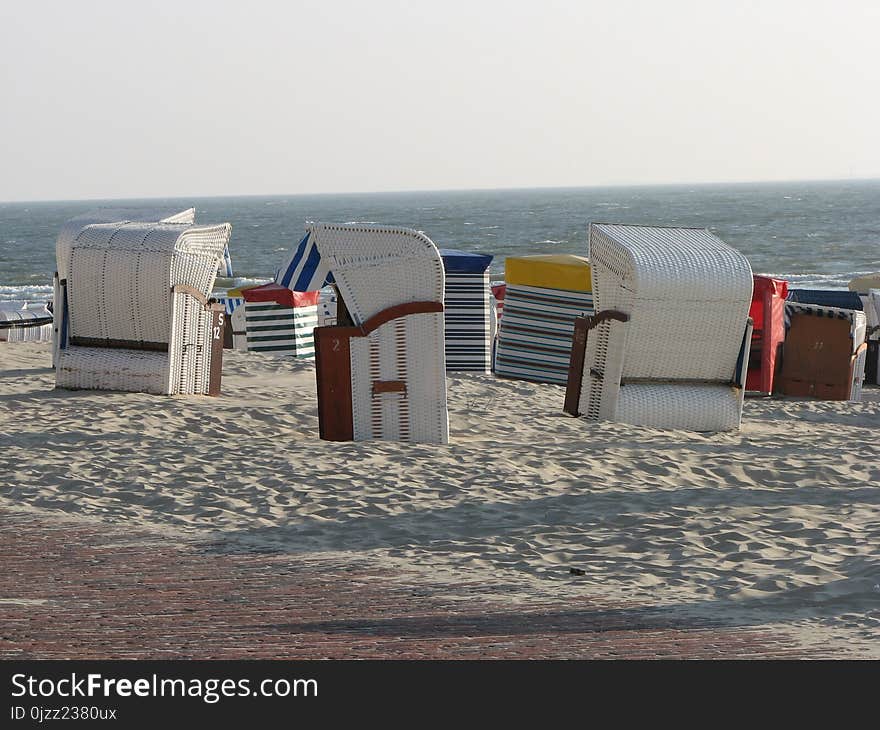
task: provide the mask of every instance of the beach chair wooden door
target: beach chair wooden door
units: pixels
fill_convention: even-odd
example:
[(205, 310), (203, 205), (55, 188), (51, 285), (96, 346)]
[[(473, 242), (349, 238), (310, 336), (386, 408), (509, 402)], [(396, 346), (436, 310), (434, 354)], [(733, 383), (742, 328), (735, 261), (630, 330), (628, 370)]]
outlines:
[(442, 360), (424, 358), (421, 344), (426, 338), (443, 343), (443, 308), (440, 302), (414, 302), (389, 308), (369, 320), (361, 327), (318, 327), (315, 331), (320, 436), (326, 440), (369, 440), (374, 439), (425, 442), (446, 442), (448, 431), (445, 398), (432, 397), (445, 377)]

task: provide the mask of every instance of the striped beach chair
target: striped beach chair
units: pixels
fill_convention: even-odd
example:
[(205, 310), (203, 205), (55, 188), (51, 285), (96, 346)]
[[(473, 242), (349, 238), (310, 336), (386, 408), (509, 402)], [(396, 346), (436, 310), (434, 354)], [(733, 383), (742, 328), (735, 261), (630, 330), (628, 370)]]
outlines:
[(593, 224), (589, 227), (589, 245), (596, 314), (577, 323), (564, 411), (591, 421), (608, 420), (650, 427), (710, 431), (736, 430), (740, 425), (752, 329), (749, 313), (753, 287), (751, 267), (745, 257), (705, 229)]
[(567, 381), (574, 321), (577, 317), (592, 314), (593, 308), (589, 264), (585, 258), (571, 255), (538, 255), (506, 258), (505, 273), (506, 284), (495, 357), (495, 373), (503, 377), (564, 385)]
[(246, 348), (249, 352), (259, 352), (275, 355), (283, 355), (309, 359), (315, 356), (313, 332), (318, 323), (318, 291), (295, 292), (285, 287), (272, 283), (247, 289), (242, 292), (244, 300), (244, 324)]
[(493, 259), (492, 255), (470, 253), (441, 248), (440, 252), (445, 272), (445, 287), (444, 302), (446, 371), (469, 371), (491, 373), (492, 339), (494, 328), (492, 320), (494, 316), (488, 269)]

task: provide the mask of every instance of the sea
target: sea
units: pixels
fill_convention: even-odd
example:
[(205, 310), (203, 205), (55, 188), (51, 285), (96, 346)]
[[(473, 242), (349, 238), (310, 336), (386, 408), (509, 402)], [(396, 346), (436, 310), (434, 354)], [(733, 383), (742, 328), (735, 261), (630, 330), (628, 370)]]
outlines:
[(55, 236), (65, 220), (95, 208), (167, 205), (196, 208), (197, 222), (231, 222), (233, 229), (230, 248), (235, 278), (218, 278), (216, 292), (239, 285), (270, 280), (300, 239), (307, 221), (372, 223), (405, 226), (424, 231), (439, 247), (493, 254), (492, 280), (503, 280), (504, 261), (507, 256), (554, 253), (585, 254), (588, 223), (601, 222), (705, 227), (748, 256), (754, 272), (787, 278), (792, 288), (845, 288), (852, 277), (880, 271), (880, 180), (845, 181), (417, 192), (109, 200), (0, 203), (0, 300), (46, 301), (51, 299)]

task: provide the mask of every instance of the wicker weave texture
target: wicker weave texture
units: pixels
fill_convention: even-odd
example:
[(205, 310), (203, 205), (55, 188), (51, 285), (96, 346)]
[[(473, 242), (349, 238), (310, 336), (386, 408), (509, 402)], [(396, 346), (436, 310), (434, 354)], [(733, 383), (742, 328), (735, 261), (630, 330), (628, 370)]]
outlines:
[(168, 355), (170, 371), (166, 393), (189, 395), (206, 393), (210, 370), (211, 344), (211, 314), (196, 297), (184, 292), (176, 292), (173, 298), (173, 315)]
[(216, 277), (216, 268), (229, 237), (229, 225), (200, 227), (177, 224), (114, 223), (89, 225), (81, 231), (71, 248), (68, 293), (71, 334), (80, 337), (168, 343), (172, 287), (179, 284), (192, 286), (208, 297)]
[(412, 229), (344, 224), (309, 223), (307, 228), (323, 260), (327, 263), (342, 296), (355, 323), (360, 325), (372, 316), (392, 306), (417, 301), (443, 301), (444, 289), (444, 269), (438, 249), (427, 236)]
[[(210, 372), (212, 314), (204, 305), (216, 278), (217, 266), (229, 241), (230, 225), (200, 226), (174, 222), (114, 222), (88, 224), (72, 235), (68, 226), (61, 237), (68, 258), (58, 266), (67, 269), (67, 308), (70, 343), (77, 338), (108, 343), (103, 348), (90, 341), (88, 348), (68, 344), (57, 354), (56, 383), (59, 387), (107, 389), (169, 394), (206, 394)], [(178, 286), (195, 288), (197, 295), (184, 290), (174, 290)], [(177, 218), (191, 218), (191, 211), (184, 211)], [(128, 350), (127, 343), (138, 345)]]
[(850, 400), (854, 402), (861, 402), (862, 389), (865, 378), (865, 373), (867, 361), (868, 348), (863, 348), (857, 356), (853, 366), (853, 377)]
[(746, 371), (735, 372), (740, 355), (748, 357), (743, 344), (753, 285), (751, 269), (746, 258), (705, 230), (592, 224), (589, 232), (595, 311), (617, 310), (630, 316), (629, 322), (606, 320), (593, 329), (588, 337), (579, 409), (589, 420), (614, 420), (655, 427), (713, 431), (736, 429), (740, 425), (743, 391), (732, 382)]
[(724, 385), (700, 384), (630, 383), (620, 387), (615, 420), (639, 426), (670, 429), (685, 428), (689, 430), (709, 432), (735, 430), (740, 427), (742, 389)]
[(53, 335), (53, 324), (45, 324), (31, 327), (17, 327), (0, 330), (0, 341), (4, 341), (9, 343), (32, 342), (47, 342), (51, 340)]
[[(880, 339), (880, 289), (870, 289), (867, 296), (866, 321), (868, 329), (872, 330), (872, 334), (867, 339), (875, 340)], [(868, 310), (873, 312), (872, 322), (867, 322)]]
[(167, 393), (169, 359), (167, 354), (132, 350), (83, 347), (71, 347), (59, 351), (56, 369), (56, 386), (61, 388), (78, 389), (115, 390), (161, 394)]
[(744, 324), (748, 317), (753, 285), (751, 267), (743, 255), (703, 229), (688, 229), (592, 224), (590, 234), (596, 311), (615, 309), (627, 312), (632, 319), (627, 328), (622, 378), (701, 380), (726, 380), (730, 378), (738, 358)]
[(195, 219), (195, 208), (181, 210), (161, 207), (136, 209), (118, 208), (98, 209), (70, 219), (62, 227), (56, 239), (56, 268), (60, 279), (67, 279), (69, 272), (69, 260), (72, 247), (76, 238), (84, 228), (92, 224), (109, 223), (144, 222), (183, 223), (192, 224)]
[[(448, 443), (448, 431), (444, 347), (444, 313), (423, 313), (395, 319), (379, 327), (367, 336), (351, 340), (352, 405), (355, 440), (377, 439), (427, 443)], [(402, 381), (406, 388), (405, 392), (373, 393), (373, 384), (377, 381)]]

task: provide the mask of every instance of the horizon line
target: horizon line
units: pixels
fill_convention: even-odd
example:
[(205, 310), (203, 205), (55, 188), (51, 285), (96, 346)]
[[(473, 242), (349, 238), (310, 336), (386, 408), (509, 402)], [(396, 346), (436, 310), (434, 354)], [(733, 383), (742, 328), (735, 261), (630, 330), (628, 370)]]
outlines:
[(582, 185), (554, 185), (529, 187), (443, 188), (397, 189), (389, 190), (294, 193), (275, 193), (219, 194), (205, 195), (193, 194), (161, 196), (157, 195), (113, 198), (99, 197), (41, 199), (1, 200), (0, 205), (39, 203), (86, 203), (164, 200), (202, 199), (264, 198), (353, 196), (487, 192), (506, 192), (572, 190), (590, 190), (612, 188), (651, 188), (738, 185), (761, 185), (809, 183), (880, 182), (880, 177), (871, 176), (867, 177), (832, 178), (802, 178), (759, 180), (733, 180), (723, 181), (644, 183), (621, 183)]

